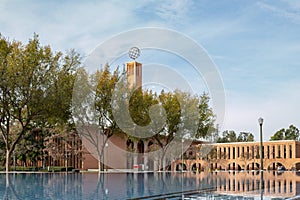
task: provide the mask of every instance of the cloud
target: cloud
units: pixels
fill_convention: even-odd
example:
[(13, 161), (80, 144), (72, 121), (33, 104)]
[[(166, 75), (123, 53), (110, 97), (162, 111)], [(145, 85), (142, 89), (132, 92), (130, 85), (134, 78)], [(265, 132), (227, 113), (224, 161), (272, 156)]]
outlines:
[(293, 23), (300, 24), (300, 12), (299, 14), (300, 5), (299, 1), (283, 1), (285, 2), (284, 6), (279, 6), (273, 5), (266, 3), (262, 2), (258, 2), (257, 5), (262, 9), (270, 12), (274, 14), (292, 21)]
[(192, 1), (186, 0), (176, 0), (172, 1), (164, 1), (156, 7), (155, 12), (158, 16), (165, 20), (172, 21), (174, 22), (175, 21), (181, 20), (186, 17), (192, 5)]
[(1, 4), (0, 11), (1, 14), (0, 19), (1, 30), (4, 35), (8, 35), (10, 38), (25, 41), (32, 36), (34, 31), (39, 34), (43, 43), (49, 44), (55, 49), (63, 50), (73, 48), (78, 49), (86, 53), (92, 50), (97, 44), (111, 35), (124, 30), (128, 29), (128, 25), (133, 26), (138, 23), (139, 19), (133, 15), (136, 13), (132, 11), (138, 6), (132, 3), (126, 3), (122, 1), (118, 2), (94, 1), (87, 2), (79, 1), (67, 1), (59, 3), (55, 2), (41, 1), (37, 2), (33, 0), (28, 2), (21, 2), (13, 1)]

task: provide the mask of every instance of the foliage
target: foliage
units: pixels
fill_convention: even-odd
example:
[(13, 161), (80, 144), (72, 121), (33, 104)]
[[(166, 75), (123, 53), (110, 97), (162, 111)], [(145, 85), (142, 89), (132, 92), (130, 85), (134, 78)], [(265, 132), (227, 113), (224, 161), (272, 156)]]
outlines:
[(290, 125), (289, 128), (285, 129), (283, 128), (278, 131), (272, 136), (271, 136), (270, 140), (272, 141), (277, 140), (294, 140), (299, 141), (300, 137), (299, 129), (293, 125)]
[(239, 142), (250, 142), (254, 141), (254, 135), (252, 133), (246, 132), (239, 132), (241, 133), (237, 136), (234, 130), (229, 131), (227, 130), (222, 133), (222, 137), (219, 137), (217, 141), (217, 143), (222, 143)]
[(73, 82), (75, 70), (79, 62), (79, 56), (73, 50), (65, 56), (60, 52), (54, 54), (49, 46), (41, 46), (37, 35), (33, 35), (35, 36), (25, 45), (20, 42), (16, 41), (11, 42), (0, 36), (0, 73), (1, 77), (0, 84), (0, 134), (5, 142), (6, 156), (6, 170), (9, 170), (10, 160), (12, 153), (16, 147), (32, 129), (44, 125), (53, 126), (59, 123), (66, 123), (70, 118), (70, 112), (71, 90)]

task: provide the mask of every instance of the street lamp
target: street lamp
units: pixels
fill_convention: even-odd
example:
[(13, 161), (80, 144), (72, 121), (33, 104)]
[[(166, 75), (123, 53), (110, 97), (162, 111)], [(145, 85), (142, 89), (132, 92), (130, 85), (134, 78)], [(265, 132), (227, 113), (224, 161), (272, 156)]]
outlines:
[(184, 162), (183, 158), (184, 160), (183, 155), (183, 147), (184, 139), (182, 139), (181, 143), (182, 141), (182, 150), (181, 148), (182, 154), (181, 153), (182, 157), (182, 165), (181, 168), (182, 166), (182, 171), (183, 173), (184, 166)]
[(260, 179), (261, 183), (261, 198), (262, 198), (264, 186), (263, 173), (263, 148), (262, 133), (263, 118), (260, 117), (258, 120), (260, 127), (260, 165), (261, 181)]
[(183, 146), (184, 140), (183, 137), (181, 143), (182, 141), (182, 147), (181, 152), (182, 150), (182, 156), (181, 154), (182, 158), (182, 163), (181, 168), (182, 166), (181, 178), (181, 182), (182, 192), (181, 190), (182, 194), (182, 199), (184, 199), (183, 188), (183, 172), (184, 168), (183, 153)]
[(105, 144), (106, 148), (106, 171), (108, 171), (108, 143)]
[(263, 170), (263, 145), (262, 136), (262, 132), (263, 118), (259, 118), (258, 120), (260, 127), (260, 170)]

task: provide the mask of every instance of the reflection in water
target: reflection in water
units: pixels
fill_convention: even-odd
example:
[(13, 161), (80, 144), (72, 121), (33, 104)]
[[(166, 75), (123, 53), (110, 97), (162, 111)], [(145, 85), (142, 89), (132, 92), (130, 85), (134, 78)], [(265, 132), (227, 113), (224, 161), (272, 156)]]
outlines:
[(113, 173), (109, 174), (87, 173), (68, 174), (62, 173), (31, 173), (0, 174), (0, 199), (66, 199), (129, 199), (143, 197), (148, 197), (148, 199), (169, 198), (181, 199), (182, 195), (191, 199), (205, 199), (209, 197), (212, 199), (228, 199), (239, 199), (243, 196), (243, 199), (266, 199), (277, 198), (282, 199), (299, 196), (300, 190), (300, 174), (293, 172), (285, 172), (279, 173), (275, 171), (264, 171), (264, 187), (262, 191), (261, 188), (260, 172), (249, 171), (247, 172), (220, 172), (193, 174), (194, 173)]

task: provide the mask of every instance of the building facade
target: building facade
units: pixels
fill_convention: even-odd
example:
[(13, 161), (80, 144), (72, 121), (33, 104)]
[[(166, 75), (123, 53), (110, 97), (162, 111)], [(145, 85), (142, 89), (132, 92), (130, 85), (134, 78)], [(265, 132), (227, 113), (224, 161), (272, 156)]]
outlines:
[[(204, 156), (198, 155), (204, 144), (200, 144), (195, 147), (191, 147), (184, 156), (186, 159), (178, 160), (172, 164), (172, 170), (176, 171), (182, 168), (186, 170), (255, 170), (260, 169), (260, 142), (238, 142), (234, 143), (220, 143), (212, 144), (212, 149), (210, 153)], [(277, 170), (279, 169), (284, 170), (300, 170), (300, 142), (291, 140), (282, 140), (280, 141), (273, 141), (263, 142), (263, 170)], [(192, 154), (193, 158), (190, 158)]]

